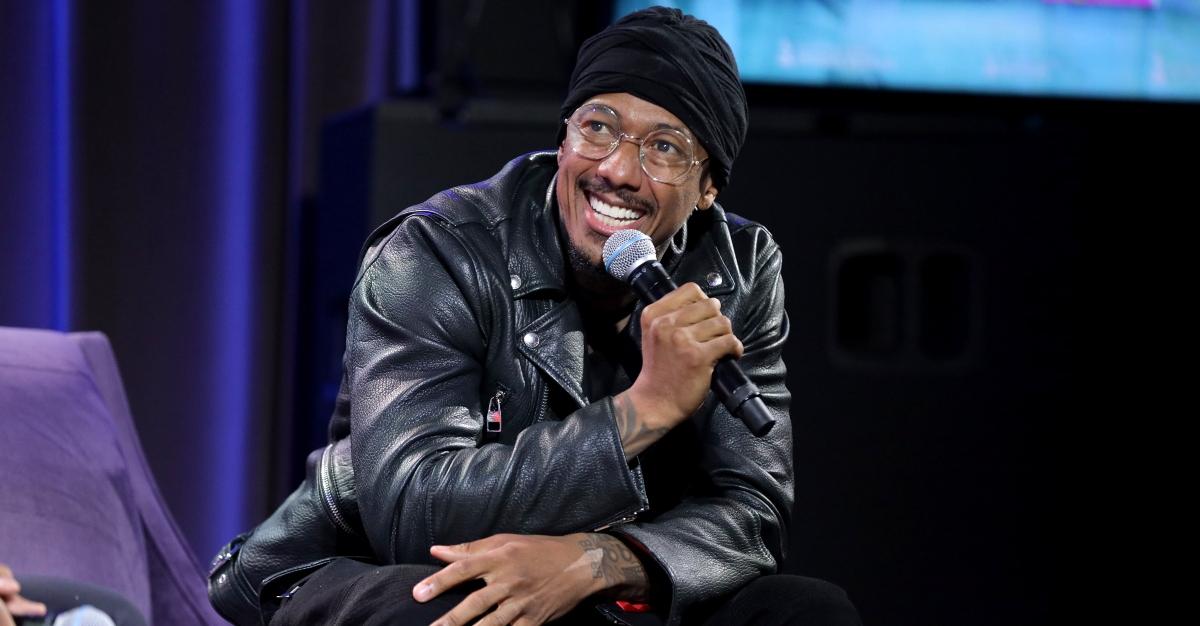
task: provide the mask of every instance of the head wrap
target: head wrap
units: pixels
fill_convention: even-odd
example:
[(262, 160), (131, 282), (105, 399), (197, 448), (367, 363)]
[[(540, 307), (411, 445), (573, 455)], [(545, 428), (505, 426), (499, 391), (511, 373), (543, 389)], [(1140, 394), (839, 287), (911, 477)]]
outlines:
[[(708, 23), (674, 9), (654, 7), (629, 14), (582, 44), (559, 119), (566, 119), (582, 104), (595, 95), (625, 92), (662, 107), (678, 117), (691, 131), (708, 152), (714, 185), (722, 190), (729, 183), (733, 163), (744, 141), (748, 124), (748, 107), (732, 51), (718, 32)], [(560, 126), (556, 144), (561, 144), (565, 134), (565, 126)]]

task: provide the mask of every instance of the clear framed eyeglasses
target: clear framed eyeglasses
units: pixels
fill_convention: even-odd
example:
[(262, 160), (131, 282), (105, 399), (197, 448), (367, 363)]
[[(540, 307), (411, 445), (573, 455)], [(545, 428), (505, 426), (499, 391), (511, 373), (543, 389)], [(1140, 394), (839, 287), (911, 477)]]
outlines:
[(684, 181), (695, 167), (708, 159), (696, 160), (694, 142), (686, 135), (678, 130), (666, 128), (653, 131), (644, 137), (637, 137), (622, 132), (619, 114), (611, 108), (601, 103), (587, 103), (578, 108), (570, 117), (564, 120), (568, 129), (566, 141), (569, 149), (583, 157), (594, 160), (603, 160), (615, 151), (622, 141), (628, 141), (639, 146), (639, 160), (642, 169), (650, 178), (658, 182), (675, 185)]

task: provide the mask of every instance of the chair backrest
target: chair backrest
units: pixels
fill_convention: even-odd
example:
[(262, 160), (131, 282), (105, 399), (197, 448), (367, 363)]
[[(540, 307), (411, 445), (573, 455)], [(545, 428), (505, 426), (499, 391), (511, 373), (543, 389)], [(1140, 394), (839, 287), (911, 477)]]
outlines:
[(62, 333), (41, 330), (0, 328), (0, 559), (20, 574), (58, 576), (100, 585), (125, 595), (154, 624), (224, 624), (208, 604), (203, 572), (166, 507), (142, 452), (111, 346), (103, 333)]

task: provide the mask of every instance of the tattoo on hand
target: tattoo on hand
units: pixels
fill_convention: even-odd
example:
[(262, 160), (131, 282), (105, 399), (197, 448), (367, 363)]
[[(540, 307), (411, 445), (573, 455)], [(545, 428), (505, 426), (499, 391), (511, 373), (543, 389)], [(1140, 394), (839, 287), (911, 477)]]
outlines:
[(615, 416), (623, 447), (628, 448), (634, 444), (640, 443), (648, 439), (652, 442), (658, 439), (670, 429), (666, 428), (652, 428), (646, 425), (638, 416), (636, 408), (631, 400), (624, 395), (619, 395), (614, 398)]
[(606, 588), (633, 592), (640, 597), (630, 599), (644, 599), (648, 579), (645, 569), (640, 560), (623, 542), (609, 535), (591, 533), (579, 540), (578, 545), (587, 553), (598, 553), (597, 557), (591, 560), (593, 579), (603, 580)]

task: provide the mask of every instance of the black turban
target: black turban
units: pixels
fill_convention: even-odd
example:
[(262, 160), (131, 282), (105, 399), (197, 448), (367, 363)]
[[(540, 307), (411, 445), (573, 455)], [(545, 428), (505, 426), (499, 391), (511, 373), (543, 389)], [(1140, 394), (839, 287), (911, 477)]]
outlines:
[[(718, 32), (708, 23), (674, 9), (654, 7), (629, 14), (582, 44), (559, 119), (566, 119), (584, 102), (597, 94), (626, 92), (662, 107), (678, 117), (695, 135), (708, 152), (714, 185), (723, 190), (729, 182), (733, 163), (744, 141), (748, 124), (748, 107), (732, 51)], [(556, 144), (562, 144), (566, 126), (560, 127)]]

